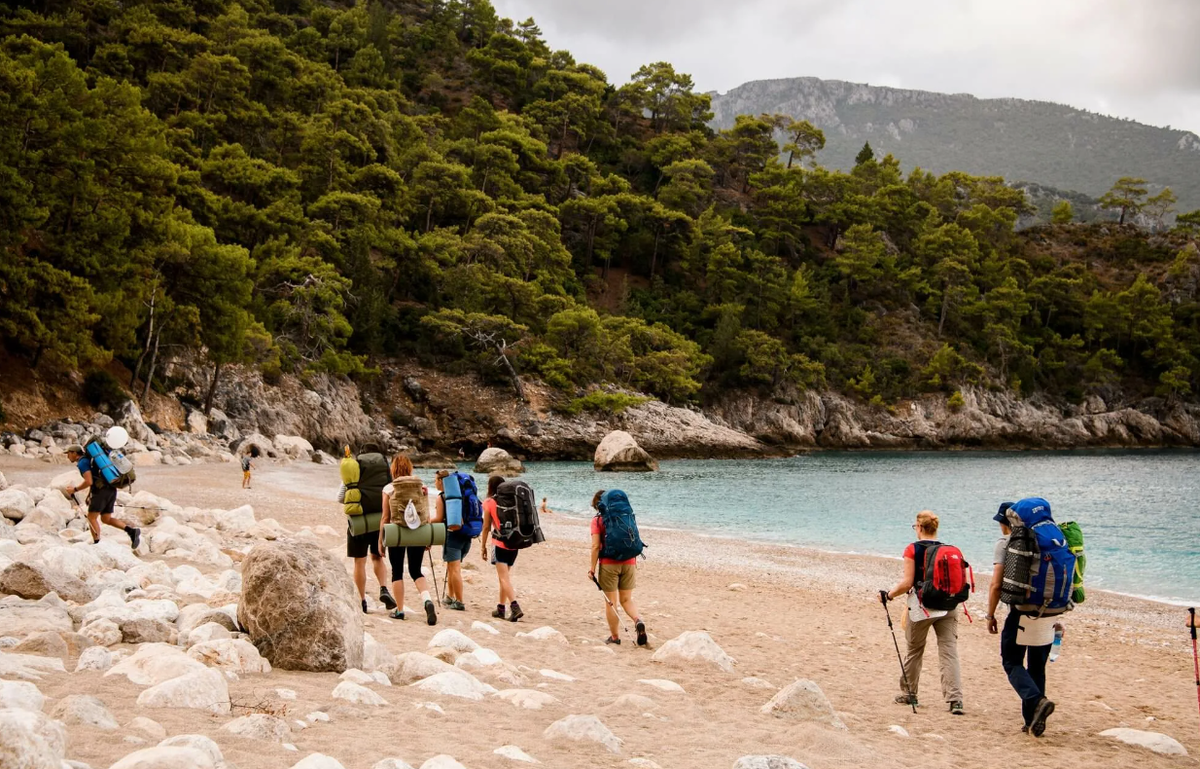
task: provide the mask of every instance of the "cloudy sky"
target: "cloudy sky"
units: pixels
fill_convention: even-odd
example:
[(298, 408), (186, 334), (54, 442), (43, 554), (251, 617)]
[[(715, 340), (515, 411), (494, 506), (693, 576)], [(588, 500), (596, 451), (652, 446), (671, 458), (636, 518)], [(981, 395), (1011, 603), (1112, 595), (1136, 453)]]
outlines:
[(693, 75), (699, 90), (725, 91), (749, 80), (804, 76), (991, 97), (1014, 97), (1061, 102), (1111, 115), (1200, 132), (1200, 0), (493, 0), (500, 14), (519, 20), (534, 16), (551, 46), (571, 51), (577, 59), (602, 67), (613, 82), (622, 83), (643, 63), (664, 60)]

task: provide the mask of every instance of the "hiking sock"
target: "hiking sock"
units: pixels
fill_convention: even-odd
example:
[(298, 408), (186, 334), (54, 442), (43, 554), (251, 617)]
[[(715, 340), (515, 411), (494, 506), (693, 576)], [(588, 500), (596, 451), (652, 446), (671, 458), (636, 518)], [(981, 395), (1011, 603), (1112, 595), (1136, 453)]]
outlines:
[(431, 602), (430, 592), (426, 590), (421, 592), (421, 597), (424, 602)]

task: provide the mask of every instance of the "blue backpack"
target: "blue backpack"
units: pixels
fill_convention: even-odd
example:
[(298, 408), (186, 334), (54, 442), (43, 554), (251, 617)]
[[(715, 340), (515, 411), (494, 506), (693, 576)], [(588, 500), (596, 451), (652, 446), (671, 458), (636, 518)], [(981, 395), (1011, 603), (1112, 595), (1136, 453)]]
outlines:
[(619, 490), (614, 490), (603, 493), (598, 506), (599, 515), (605, 532), (599, 557), (616, 561), (626, 561), (642, 555), (645, 546), (640, 537), (634, 513), (625, 493)]
[(465, 473), (453, 473), (443, 479), (444, 498), (447, 529), (451, 531), (457, 531), (471, 538), (477, 537), (482, 533), (483, 523), (483, 515), (482, 504), (478, 496), (477, 487), (472, 476)]
[[(1076, 558), (1070, 548), (1066, 537), (1052, 518), (1050, 504), (1042, 498), (1033, 497), (1021, 500), (1010, 508), (1009, 516), (1015, 525), (1005, 563), (1005, 582), (1014, 585), (1022, 585), (1023, 589), (1006, 601), (1022, 611), (1037, 612), (1039, 616), (1060, 614), (1073, 608), (1072, 595)], [(1010, 561), (1014, 571), (1027, 571), (1027, 575), (1014, 573), (1013, 578), (1009, 579)], [(1019, 548), (1016, 542), (1024, 542)]]

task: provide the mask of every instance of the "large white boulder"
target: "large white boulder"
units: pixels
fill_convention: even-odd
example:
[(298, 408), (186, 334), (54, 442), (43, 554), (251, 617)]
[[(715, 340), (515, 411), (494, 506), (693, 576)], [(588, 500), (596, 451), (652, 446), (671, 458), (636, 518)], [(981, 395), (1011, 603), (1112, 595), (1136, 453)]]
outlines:
[(287, 722), (280, 718), (266, 714), (258, 713), (237, 718), (222, 726), (220, 730), (242, 738), (273, 742), (285, 742), (290, 741), (292, 732)]
[(420, 769), (466, 769), (466, 767), (451, 756), (445, 754), (441, 754), (430, 758), (421, 765)]
[(216, 714), (224, 714), (229, 712), (231, 707), (225, 675), (213, 669), (203, 668), (155, 685), (141, 693), (136, 701), (139, 706), (165, 708), (197, 709)]
[(82, 581), (105, 568), (104, 563), (97, 554), (83, 548), (61, 546), (49, 548), (41, 553), (40, 561), (50, 568), (69, 575)]
[(48, 718), (40, 712), (21, 709), (0, 709), (0, 767), (22, 769), (62, 769), (66, 744), (66, 734), (64, 726), (59, 722)]
[(566, 637), (561, 632), (550, 626), (543, 626), (529, 632), (518, 632), (515, 637), (525, 639), (540, 641), (549, 641), (560, 644), (565, 645), (569, 643)]
[(618, 430), (608, 433), (597, 447), (594, 456), (594, 470), (606, 472), (646, 472), (658, 470), (658, 464), (636, 441), (628, 432)]
[(215, 511), (218, 530), (237, 536), (249, 536), (257, 522), (252, 505), (244, 505), (227, 511)]
[(506, 759), (518, 762), (536, 764), (541, 763), (515, 745), (507, 745), (493, 750), (494, 754)]
[(0, 677), (28, 680), (39, 680), (45, 673), (65, 672), (62, 659), (32, 655), (9, 653), (0, 651)]
[(341, 763), (332, 757), (318, 753), (313, 753), (293, 765), (290, 769), (346, 769)]
[[(188, 656), (212, 667), (231, 671), (240, 675), (250, 673), (265, 674), (271, 672), (271, 665), (258, 651), (256, 647), (243, 639), (220, 638), (192, 645), (187, 652)], [(221, 626), (216, 627), (228, 634)], [(215, 625), (210, 623), (204, 627)]]
[(308, 459), (314, 450), (313, 445), (307, 440), (302, 437), (298, 436), (277, 435), (274, 440), (274, 445), (277, 451), (291, 459)]
[(108, 670), (113, 663), (113, 654), (104, 646), (93, 646), (84, 650), (79, 656), (76, 667), (74, 672), (91, 671), (102, 672)]
[(846, 729), (845, 725), (835, 712), (831, 704), (819, 686), (811, 680), (799, 679), (778, 692), (771, 700), (760, 709), (762, 713), (799, 720), (825, 724), (838, 729)]
[(333, 698), (346, 701), (352, 704), (374, 706), (384, 706), (388, 704), (384, 698), (375, 692), (359, 684), (349, 681), (341, 681), (334, 689), (332, 693)]
[(406, 685), (437, 674), (447, 672), (455, 672), (456, 668), (440, 659), (420, 652), (407, 652), (396, 656), (392, 665), (383, 670), (395, 684)]
[(182, 650), (175, 646), (164, 643), (141, 644), (133, 655), (122, 660), (104, 673), (105, 677), (125, 675), (132, 683), (142, 686), (152, 686), (188, 674), (208, 670), (202, 663), (190, 657)]
[(109, 769), (216, 769), (216, 765), (205, 752), (190, 747), (159, 746), (135, 751), (112, 765)]
[(43, 709), (45, 698), (35, 684), (25, 681), (8, 681), (0, 680), (0, 709), (21, 709), (39, 712)]
[(33, 512), (35, 505), (33, 499), (24, 491), (17, 489), (10, 488), (0, 491), (0, 516), (13, 521), (20, 521)]
[(1167, 755), (1188, 755), (1186, 748), (1176, 740), (1164, 734), (1127, 728), (1113, 728), (1101, 732), (1100, 736), (1115, 739), (1124, 743), (1144, 748), (1156, 753)]
[(202, 411), (192, 410), (187, 413), (186, 423), (188, 432), (193, 434), (204, 435), (208, 433), (208, 419)]
[(318, 546), (292, 540), (283, 540), (255, 546), (242, 563), (243, 586), (237, 613), (238, 623), (247, 630), (250, 639), (275, 668), (340, 673), (349, 668), (361, 668), (363, 656), (363, 616), (357, 592), (343, 564)]
[(544, 738), (553, 741), (559, 741), (563, 740), (586, 743), (595, 743), (602, 746), (613, 753), (619, 754), (622, 741), (613, 734), (595, 715), (570, 715), (551, 724), (543, 733)]
[(700, 662), (710, 663), (727, 672), (732, 672), (737, 661), (726, 653), (711, 637), (706, 631), (687, 631), (662, 645), (651, 657), (652, 661), (676, 664), (684, 664)]
[[(192, 630), (185, 639), (181, 637), (182, 644), (188, 648), (212, 641), (232, 638), (231, 633), (224, 625), (214, 622), (208, 622)], [(254, 652), (258, 654), (256, 647)]]
[(220, 748), (211, 738), (197, 734), (186, 734), (170, 737), (161, 741), (157, 746), (162, 747), (182, 747), (194, 749), (206, 754), (217, 768), (221, 769), (224, 764), (224, 757)]
[(94, 590), (81, 580), (51, 567), (35, 563), (14, 562), (0, 571), (0, 593), (16, 595), (26, 599), (39, 599), (52, 592), (65, 600), (84, 605), (94, 599)]
[(388, 671), (395, 663), (395, 657), (385, 646), (374, 639), (370, 633), (364, 633), (362, 671), (369, 673), (380, 671)]
[(506, 450), (494, 447), (485, 449), (478, 458), (474, 469), (475, 473), (490, 475), (501, 475), (507, 478), (524, 473), (524, 466), (520, 461), (510, 455)]
[(440, 673), (410, 684), (410, 686), (429, 693), (455, 697), (475, 701), (482, 701), (486, 695), (495, 694), (497, 690), (493, 687), (483, 683), (470, 674), (461, 670), (455, 669), (451, 671)]
[(55, 706), (50, 715), (68, 725), (86, 725), (107, 731), (113, 731), (119, 729), (119, 724), (101, 700), (90, 695), (76, 694), (62, 698)]

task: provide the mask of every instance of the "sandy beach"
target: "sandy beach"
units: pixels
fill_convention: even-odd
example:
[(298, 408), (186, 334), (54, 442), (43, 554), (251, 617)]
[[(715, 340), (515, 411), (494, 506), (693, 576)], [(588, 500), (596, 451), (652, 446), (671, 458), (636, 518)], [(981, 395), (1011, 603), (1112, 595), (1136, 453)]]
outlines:
[[(705, 630), (737, 663), (733, 674), (702, 663), (678, 667), (656, 663), (626, 635), (620, 648), (606, 647), (602, 598), (587, 578), (587, 521), (558, 515), (542, 518), (548, 542), (521, 553), (513, 578), (526, 616), (517, 624), (490, 619), (496, 593), (494, 573), (473, 549), (467, 559), (466, 612), (441, 611), (437, 628), (415, 619), (392, 621), (375, 601), (365, 627), (393, 653), (424, 651), (436, 631), (456, 627), (518, 668), (528, 688), (540, 689), (557, 699), (540, 710), (524, 710), (495, 697), (476, 702), (434, 697), (404, 686), (372, 687), (388, 701), (388, 707), (349, 706), (330, 697), (339, 676), (276, 670), (265, 676), (244, 675), (229, 685), (235, 712), (229, 716), (135, 707), (139, 687), (95, 672), (50, 675), (37, 684), (49, 701), (80, 691), (100, 698), (124, 725), (140, 714), (162, 723), (168, 734), (199, 733), (212, 737), (239, 769), (286, 769), (312, 751), (333, 756), (348, 769), (368, 769), (385, 757), (399, 757), (415, 767), (436, 754), (449, 754), (470, 769), (519, 765), (492, 753), (499, 746), (516, 745), (548, 767), (619, 767), (644, 758), (665, 769), (724, 769), (746, 754), (782, 754), (816, 769), (843, 767), (992, 767), (1195, 766), (1194, 757), (1167, 757), (1096, 735), (1119, 726), (1168, 734), (1200, 756), (1200, 722), (1185, 609), (1093, 590), (1087, 603), (1068, 615), (1063, 656), (1048, 669), (1049, 693), (1059, 706), (1040, 741), (1020, 734), (1020, 708), (999, 664), (998, 637), (986, 633), (986, 574), (991, 568), (977, 569), (978, 589), (969, 606), (976, 623), (959, 623), (967, 714), (953, 717), (940, 700), (934, 649), (927, 650), (919, 713), (891, 702), (898, 689), (898, 664), (876, 591), (895, 583), (899, 561), (738, 542), (685, 532), (643, 528), (649, 556), (640, 567), (637, 595), (655, 647), (689, 630)], [(327, 525), (341, 532), (345, 518), (334, 501), (338, 468), (304, 464), (267, 465), (255, 473), (253, 489), (243, 492), (236, 465), (140, 468), (138, 487), (188, 506), (226, 509), (251, 503), (258, 518), (274, 518), (290, 530)], [(800, 677), (818, 682), (847, 729), (789, 721), (759, 712), (774, 692)], [(258, 711), (282, 715), (291, 722), (321, 710), (332, 719), (292, 733), (298, 752), (219, 731), (232, 717)], [(594, 745), (553, 742), (542, 737), (547, 725), (569, 714), (597, 715), (622, 742), (619, 756)], [(136, 748), (112, 732), (72, 725), (68, 757), (102, 769)], [(12, 483), (43, 484), (66, 467), (4, 457), (0, 469)], [(566, 644), (517, 638), (515, 633), (549, 625), (566, 636)], [(669, 678), (685, 692), (667, 693), (639, 681)], [(345, 554), (342, 536), (322, 536), (320, 544), (340, 557)], [(497, 635), (472, 630), (474, 620), (491, 624)], [(772, 688), (757, 688), (742, 681), (750, 676), (766, 680)], [(280, 699), (277, 687), (296, 691), (295, 701)], [(544, 677), (543, 669), (568, 675), (573, 681)], [(407, 605), (419, 605), (410, 582)], [(445, 713), (421, 706), (435, 700)], [(438, 547), (438, 585), (444, 575)], [(378, 592), (371, 576), (367, 594)], [(104, 537), (124, 537), (110, 528)]]

